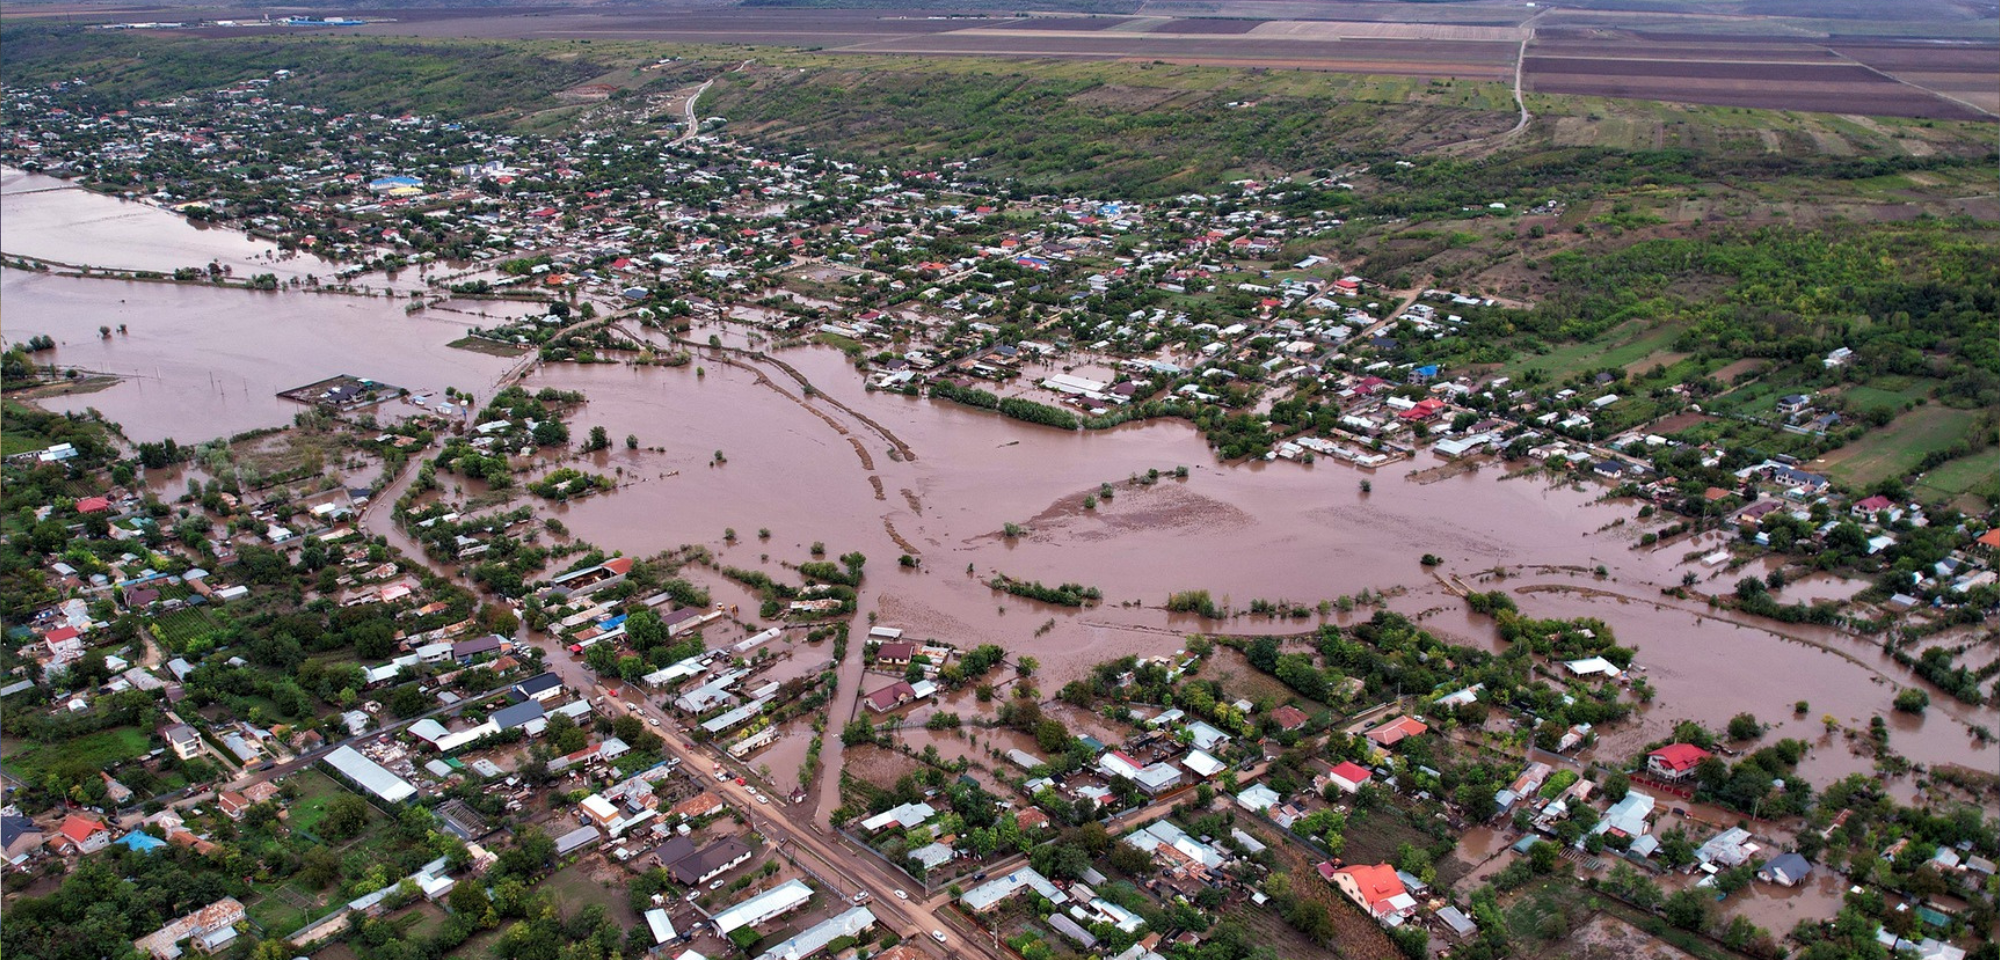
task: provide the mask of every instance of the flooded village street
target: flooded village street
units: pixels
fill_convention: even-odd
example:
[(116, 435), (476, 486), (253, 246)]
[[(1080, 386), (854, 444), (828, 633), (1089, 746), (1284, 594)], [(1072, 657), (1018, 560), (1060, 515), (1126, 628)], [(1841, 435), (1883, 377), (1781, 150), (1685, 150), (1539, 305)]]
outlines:
[[(1239, 611), (1258, 599), (1313, 605), (1368, 591), (1452, 641), (1498, 647), (1492, 620), (1469, 612), (1443, 578), (1510, 591), (1529, 616), (1602, 618), (1616, 630), (1659, 695), (1626, 726), (1604, 732), (1597, 754), (1615, 762), (1689, 718), (1715, 726), (1746, 709), (1776, 725), (1776, 733), (1819, 743), (1800, 770), (1821, 783), (1871, 766), (1820, 727), (1824, 713), (1857, 730), (1875, 715), (1889, 717), (1896, 749), (1918, 763), (1994, 767), (1993, 749), (1976, 747), (1967, 724), (1994, 725), (1994, 712), (1940, 697), (1925, 718), (1890, 710), (1898, 685), (1917, 682), (1868, 640), (1821, 628), (1727, 620), (1660, 592), (1697, 567), (1680, 559), (1700, 544), (1641, 549), (1634, 508), (1593, 485), (1504, 476), (1498, 463), (1423, 483), (1409, 477), (1445, 463), (1426, 453), (1371, 474), (1327, 463), (1220, 464), (1185, 422), (1163, 421), (1081, 432), (1045, 429), (939, 401), (867, 391), (842, 352), (813, 345), (777, 354), (813, 386), (811, 395), (776, 366), (697, 346), (690, 366), (530, 364), (523, 385), (583, 392), (582, 423), (640, 443), (589, 455), (580, 466), (619, 476), (616, 492), (546, 509), (580, 540), (639, 557), (693, 542), (710, 546), (721, 564), (772, 571), (807, 560), (809, 543), (870, 558), (858, 609), (880, 623), (967, 648), (989, 642), (1042, 662), (1046, 692), (1107, 658), (1172, 652), (1188, 632), (1304, 634), (1321, 622), (1366, 619), (1369, 609), (1286, 621), (1240, 615), (1219, 624), (1163, 610), (1169, 592), (1201, 588)], [(121, 378), (99, 392), (42, 400), (52, 410), (99, 409), (134, 441), (174, 437), (185, 443), (289, 422), (298, 408), (276, 392), (343, 372), (430, 393), (450, 386), (490, 395), (513, 360), (447, 347), (489, 302), (408, 314), (390, 298), (88, 279), (7, 269), (0, 282), (10, 340), (45, 333), (59, 341), (55, 362)], [(262, 269), (256, 244), (152, 209), (74, 190), (21, 191), (30, 179), (9, 173), (4, 252), (60, 260), (92, 253), (108, 265), (155, 269), (226, 256), (241, 270)], [(1100, 588), (1104, 602), (1078, 610), (1009, 597), (986, 586), (993, 575)], [(367, 527), (416, 554), (388, 518), (401, 484), (381, 494)], [(843, 671), (836, 725), (847, 719), (862, 679), (855, 659)], [(740, 329), (704, 323), (687, 337), (744, 345)], [(1434, 573), (1417, 562), (1426, 552), (1444, 559)], [(111, 220), (116, 232), (91, 236), (90, 224)], [(123, 325), (130, 332), (100, 339), (98, 327)], [(1114, 493), (1085, 509), (1103, 483)]]

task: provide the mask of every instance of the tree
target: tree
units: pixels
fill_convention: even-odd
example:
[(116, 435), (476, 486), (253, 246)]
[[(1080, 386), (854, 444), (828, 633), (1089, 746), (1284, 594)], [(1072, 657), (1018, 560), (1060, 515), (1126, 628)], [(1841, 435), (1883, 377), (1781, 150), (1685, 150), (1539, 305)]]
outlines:
[(358, 836), (369, 820), (369, 804), (357, 795), (345, 794), (335, 798), (328, 803), (325, 814), (320, 824), (320, 833), (329, 839), (344, 840)]
[(867, 716), (861, 716), (845, 725), (840, 736), (843, 746), (853, 746), (866, 743), (873, 743), (876, 739), (876, 732), (872, 722)]
[(598, 451), (607, 449), (610, 444), (608, 433), (604, 427), (600, 425), (591, 427), (589, 435), (588, 451)]
[(1663, 907), (1663, 914), (1669, 922), (1683, 929), (1700, 932), (1706, 928), (1712, 901), (1706, 891), (1690, 886), (1677, 891), (1666, 898)]
[(1747, 740), (1754, 739), (1762, 735), (1764, 731), (1764, 727), (1752, 713), (1744, 712), (1736, 715), (1730, 720), (1727, 728), (1728, 736), (1733, 740)]
[(1916, 687), (1907, 687), (1897, 693), (1894, 698), (1893, 705), (1897, 711), (1922, 715), (1929, 705), (1930, 699), (1926, 691)]

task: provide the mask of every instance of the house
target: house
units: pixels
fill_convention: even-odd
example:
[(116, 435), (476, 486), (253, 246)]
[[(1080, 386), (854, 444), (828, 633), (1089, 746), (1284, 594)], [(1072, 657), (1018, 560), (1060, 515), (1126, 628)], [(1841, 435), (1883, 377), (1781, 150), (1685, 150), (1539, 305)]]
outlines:
[(736, 837), (726, 837), (712, 844), (693, 855), (683, 858), (668, 868), (675, 880), (685, 886), (694, 887), (707, 882), (750, 859), (753, 852), (749, 846)]
[(0, 848), (9, 864), (18, 864), (42, 848), (45, 836), (41, 828), (25, 816), (9, 814), (0, 816)]
[(514, 685), (509, 692), (509, 699), (519, 703), (529, 700), (545, 702), (561, 693), (563, 687), (561, 679), (550, 671), (522, 681)]
[(111, 840), (110, 832), (104, 823), (94, 818), (72, 813), (63, 820), (53, 841), (59, 851), (68, 854), (82, 855), (96, 852), (108, 846)]
[(1366, 732), (1367, 739), (1384, 748), (1389, 748), (1409, 737), (1424, 734), (1428, 729), (1427, 725), (1411, 717), (1400, 716)]
[(1653, 751), (1647, 756), (1647, 769), (1650, 774), (1671, 781), (1679, 781), (1692, 776), (1699, 763), (1711, 756), (1709, 752), (1691, 744), (1674, 743)]
[(900, 666), (909, 664), (917, 652), (917, 644), (899, 641), (885, 643), (879, 648), (876, 657), (878, 663)]
[(1894, 508), (1894, 501), (1887, 497), (1877, 494), (1863, 499), (1854, 503), (1850, 509), (1851, 516), (1864, 518), (1872, 518), (1876, 513)]
[(1817, 494), (1825, 490), (1829, 482), (1824, 476), (1801, 471), (1791, 467), (1779, 465), (1771, 469), (1770, 480), (1779, 485), (1791, 488), (1805, 495)]
[(162, 736), (177, 758), (184, 760), (192, 759), (202, 753), (202, 744), (198, 734), (191, 726), (183, 723), (170, 726), (162, 730)]
[(250, 801), (240, 793), (224, 790), (218, 796), (218, 805), (225, 816), (233, 820), (241, 820), (245, 812), (251, 805)]
[(1344, 761), (1330, 769), (1327, 779), (1330, 783), (1349, 794), (1357, 793), (1360, 787), (1370, 780), (1371, 774), (1368, 770), (1350, 761)]
[(462, 665), (468, 665), (481, 656), (500, 653), (507, 645), (497, 634), (482, 637), (454, 643), (451, 649), (451, 657)]
[(1269, 716), (1272, 722), (1281, 730), (1289, 732), (1299, 730), (1309, 722), (1310, 718), (1305, 712), (1288, 704), (1272, 710)]
[(155, 932), (132, 942), (134, 948), (159, 960), (175, 960), (184, 955), (180, 945), (184, 941), (203, 954), (213, 954), (227, 949), (237, 937), (236, 924), (247, 923), (248, 917), (243, 905), (233, 897), (225, 897), (219, 901), (170, 922)]
[(1414, 914), (1417, 906), (1393, 867), (1387, 864), (1359, 865), (1335, 869), (1327, 862), (1317, 866), (1322, 876), (1379, 921), (1393, 925)]
[(1798, 853), (1785, 853), (1773, 859), (1757, 871), (1758, 880), (1775, 883), (1787, 887), (1795, 886), (1809, 876), (1813, 866)]
[(915, 690), (910, 683), (903, 681), (898, 682), (867, 695), (866, 702), (869, 709), (875, 712), (886, 712), (916, 700)]

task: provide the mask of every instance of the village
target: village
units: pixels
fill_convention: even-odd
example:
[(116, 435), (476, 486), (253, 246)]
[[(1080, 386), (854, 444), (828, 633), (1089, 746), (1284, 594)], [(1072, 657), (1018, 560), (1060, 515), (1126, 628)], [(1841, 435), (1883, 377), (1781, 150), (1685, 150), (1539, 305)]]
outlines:
[[(1498, 651), (1457, 644), (1392, 610), (1250, 630), (1188, 597), (1205, 621), (1076, 675), (1044, 674), (1033, 656), (884, 615), (884, 561), (818, 543), (751, 571), (697, 543), (626, 556), (568, 536), (549, 504), (618, 494), (634, 478), (563, 466), (614, 444), (601, 426), (580, 437), (584, 395), (512, 385), (483, 397), (332, 370), (297, 393), (294, 426), (209, 444), (124, 444), (101, 419), (8, 409), (34, 442), (8, 456), (5, 891), (25, 956), (59, 936), (45, 918), (132, 874), (162, 891), (128, 912), (147, 924), (104, 941), (139, 956), (556, 957), (559, 943), (672, 960), (961, 957), (1139, 960), (1318, 956), (1495, 958), (1612, 939), (1709, 960), (1989, 959), (2000, 887), (1991, 772), (1927, 770), (1928, 804), (1904, 804), (1868, 775), (1814, 784), (1794, 770), (1809, 751), (1857, 750), (1903, 773), (1886, 731), (1778, 739), (1749, 711), (1717, 730), (1689, 720), (1639, 751), (1599, 748), (1649, 697), (1653, 653), (1623, 645), (1605, 620), (1526, 618), (1497, 586), (1453, 579), (1449, 591), (1505, 641)], [(417, 311), (470, 302), (507, 310), (460, 343), (544, 364), (669, 366), (837, 347), (872, 391), (924, 395), (1063, 431), (1174, 417), (1200, 425), (1218, 461), (1324, 472), (1362, 490), (1419, 455), (1594, 484), (1656, 518), (1644, 549), (1725, 530), (1699, 557), (1709, 607), (1788, 622), (1876, 621), (1920, 634), (1980, 620), (1999, 599), (2000, 526), (1908, 495), (1839, 488), (1805, 458), (1673, 431), (1710, 393), (1612, 370), (1518, 383), (1465, 352), (1530, 305), (1358, 277), (1327, 254), (1290, 255), (1340, 218), (1313, 205), (1367, 170), (1145, 203), (1030, 196), (982, 182), (975, 162), (905, 172), (810, 156), (777, 156), (678, 125), (644, 138), (495, 136), (426, 117), (341, 116), (286, 101), (284, 72), (198, 97), (79, 116), (82, 90), (10, 90), (5, 162), (132, 188), (130, 197), (239, 229), (340, 269), (272, 285), (360, 296), (378, 284)], [(1772, 397), (1772, 431), (1821, 441), (1843, 426), (1837, 389)], [(1782, 604), (1785, 564), (1873, 580), (1854, 602)], [(1918, 677), (1975, 705), (1993, 673), (1903, 653)], [(242, 281), (192, 263), (174, 283)], [(1895, 709), (1921, 716), (1930, 694), (1911, 683)]]

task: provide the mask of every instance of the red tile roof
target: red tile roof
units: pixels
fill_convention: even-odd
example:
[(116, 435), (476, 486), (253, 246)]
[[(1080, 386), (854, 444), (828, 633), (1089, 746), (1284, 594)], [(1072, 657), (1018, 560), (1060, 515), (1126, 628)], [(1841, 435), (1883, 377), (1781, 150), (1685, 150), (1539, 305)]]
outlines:
[(1705, 758), (1712, 756), (1709, 752), (1691, 744), (1675, 743), (1652, 751), (1648, 757), (1657, 758), (1664, 764), (1676, 772), (1684, 771), (1693, 767)]

